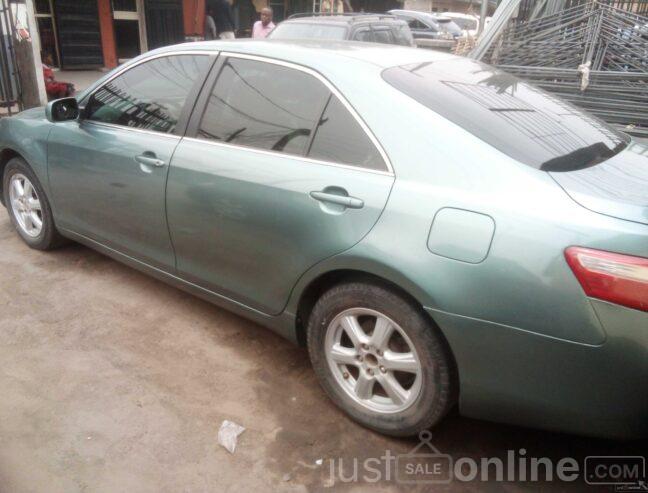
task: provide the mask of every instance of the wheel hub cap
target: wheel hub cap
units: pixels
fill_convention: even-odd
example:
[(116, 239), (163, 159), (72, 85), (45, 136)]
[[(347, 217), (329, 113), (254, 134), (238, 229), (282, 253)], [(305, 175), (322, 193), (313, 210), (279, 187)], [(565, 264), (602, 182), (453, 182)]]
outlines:
[(18, 173), (11, 177), (9, 185), (9, 198), (13, 214), (18, 226), (25, 235), (32, 237), (36, 237), (41, 233), (43, 225), (42, 212), (40, 200), (33, 185), (27, 177), (22, 174)]
[(385, 315), (377, 311), (363, 308), (353, 308), (340, 313), (328, 326), (325, 338), (325, 345), (327, 361), (336, 381), (355, 402), (370, 410), (382, 413), (391, 413), (400, 412), (411, 406), (420, 395), (422, 384), (422, 371), (420, 361), (413, 344), (401, 327)]

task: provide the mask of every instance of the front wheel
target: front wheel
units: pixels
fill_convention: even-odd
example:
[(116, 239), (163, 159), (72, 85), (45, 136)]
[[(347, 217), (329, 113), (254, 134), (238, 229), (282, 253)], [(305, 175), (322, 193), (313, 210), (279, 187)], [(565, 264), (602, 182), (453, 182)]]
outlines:
[(453, 405), (456, 390), (452, 376), (452, 364), (445, 343), (432, 325), (414, 304), (399, 294), (377, 284), (363, 283), (350, 283), (334, 287), (325, 293), (315, 305), (308, 324), (308, 349), (315, 371), (323, 387), (336, 404), (361, 424), (385, 434), (396, 436), (410, 436), (429, 428), (441, 420)]
[(44, 191), (34, 172), (22, 158), (17, 157), (10, 160), (6, 165), (3, 178), (3, 195), (12, 223), (21, 237), (30, 247), (41, 250), (48, 250), (60, 245), (63, 241), (55, 226), (50, 206)]

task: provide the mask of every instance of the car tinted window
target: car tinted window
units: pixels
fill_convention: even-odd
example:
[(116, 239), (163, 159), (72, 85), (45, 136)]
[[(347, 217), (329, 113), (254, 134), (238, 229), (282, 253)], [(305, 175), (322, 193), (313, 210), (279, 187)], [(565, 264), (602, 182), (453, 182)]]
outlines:
[(365, 168), (383, 171), (387, 169), (383, 159), (376, 148), (360, 125), (336, 96), (332, 96), (323, 114), (315, 134), (308, 156), (312, 158), (352, 165), (360, 166)]
[(410, 28), (413, 29), (425, 29), (428, 27), (420, 21), (416, 19), (408, 19), (407, 21)]
[(95, 92), (88, 101), (85, 112), (85, 118), (89, 120), (169, 133), (173, 132), (179, 119), (187, 97), (195, 81), (206, 68), (209, 57), (200, 55), (179, 55), (159, 58), (140, 64), (111, 80)]
[(374, 29), (374, 36), (375, 42), (379, 43), (388, 44), (394, 44), (394, 40), (389, 29), (385, 28), (381, 28), (377, 29)]
[(346, 39), (347, 27), (342, 25), (322, 24), (298, 22), (282, 22), (270, 34), (268, 37), (274, 39), (328, 39), (341, 40)]
[(489, 144), (524, 164), (547, 171), (570, 171), (594, 165), (616, 154), (626, 147), (629, 140), (627, 136), (615, 130), (607, 124), (576, 107), (513, 76), (489, 66), (466, 58), (422, 63), (389, 68), (383, 72), (383, 77), (388, 83), (445, 118), (455, 123)]
[(407, 25), (403, 24), (395, 24), (393, 33), (396, 39), (396, 43), (401, 45), (408, 46), (413, 46), (413, 37), (411, 31)]
[(245, 59), (229, 58), (224, 65), (210, 96), (199, 129), (199, 136), (208, 139), (261, 149), (303, 155), (310, 136), (329, 94), (328, 88), (314, 77), (299, 70), (275, 64)]
[(373, 42), (374, 38), (373, 34), (370, 29), (362, 29), (355, 32), (353, 39), (354, 40), (366, 42)]

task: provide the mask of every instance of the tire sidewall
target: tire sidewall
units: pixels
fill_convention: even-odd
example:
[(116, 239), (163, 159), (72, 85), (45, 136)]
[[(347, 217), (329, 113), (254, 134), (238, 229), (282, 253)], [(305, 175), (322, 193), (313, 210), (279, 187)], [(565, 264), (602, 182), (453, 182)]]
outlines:
[[(427, 321), (412, 304), (381, 287), (362, 284), (350, 284), (344, 289), (334, 289), (325, 294), (316, 305), (309, 320), (308, 331), (308, 347), (313, 366), (325, 390), (335, 403), (355, 419), (365, 425), (380, 432), (400, 436), (411, 435), (429, 427), (437, 421), (447, 412), (448, 404), (449, 384), (449, 375), (448, 362), (439, 339), (433, 332)], [(414, 345), (422, 367), (422, 385), (420, 395), (407, 409), (396, 413), (379, 413), (368, 409), (353, 400), (338, 384), (329, 367), (325, 352), (325, 341), (327, 329), (334, 318), (345, 310), (360, 307), (375, 310), (386, 315), (397, 323), (406, 333)]]
[[(56, 231), (54, 224), (50, 206), (44, 190), (35, 174), (26, 162), (20, 158), (13, 158), (7, 164), (4, 171), (3, 180), (3, 196), (10, 219), (15, 229), (26, 244), (32, 248), (44, 250), (50, 248), (54, 242)], [(41, 205), (41, 212), (43, 224), (40, 234), (35, 237), (30, 236), (25, 233), (20, 226), (14, 214), (13, 208), (10, 199), (9, 185), (11, 177), (16, 174), (22, 174), (29, 179), (36, 191)]]

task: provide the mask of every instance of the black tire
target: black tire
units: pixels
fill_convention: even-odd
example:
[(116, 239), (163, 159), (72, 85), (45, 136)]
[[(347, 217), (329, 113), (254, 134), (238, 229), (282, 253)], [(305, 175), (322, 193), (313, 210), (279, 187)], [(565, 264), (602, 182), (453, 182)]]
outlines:
[[(3, 196), (6, 207), (12, 223), (14, 227), (23, 240), (29, 247), (40, 250), (49, 250), (57, 247), (66, 242), (56, 229), (49, 202), (44, 190), (37, 177), (25, 160), (19, 157), (14, 157), (6, 164), (3, 177)], [(34, 188), (38, 197), (41, 206), (40, 213), (42, 221), (42, 227), (40, 233), (36, 236), (31, 236), (26, 233), (20, 225), (16, 217), (11, 204), (9, 187), (11, 179), (15, 174), (21, 174), (29, 180)]]
[[(445, 341), (434, 326), (414, 303), (395, 291), (376, 283), (356, 282), (335, 286), (320, 297), (311, 314), (307, 328), (307, 340), (310, 359), (321, 384), (334, 403), (360, 424), (384, 434), (394, 436), (412, 436), (435, 425), (445, 416), (455, 403), (457, 388), (453, 362)], [(369, 409), (349, 396), (336, 379), (326, 359), (325, 349), (327, 328), (336, 316), (351, 308), (363, 308), (381, 312), (399, 325), (413, 344), (421, 363), (422, 386), (417, 398), (410, 406), (402, 411), (388, 414)]]

